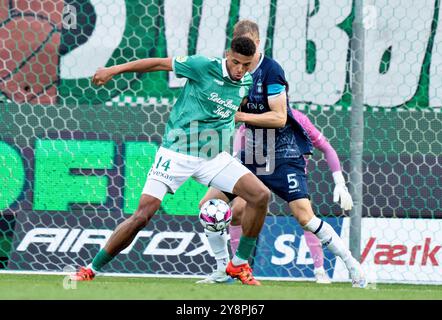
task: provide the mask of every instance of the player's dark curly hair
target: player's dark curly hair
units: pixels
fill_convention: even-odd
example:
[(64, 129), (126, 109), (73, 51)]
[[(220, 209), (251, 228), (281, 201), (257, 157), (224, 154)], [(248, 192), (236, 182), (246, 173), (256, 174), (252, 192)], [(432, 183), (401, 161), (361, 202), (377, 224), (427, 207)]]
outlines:
[(232, 51), (240, 54), (246, 56), (252, 56), (255, 54), (256, 50), (256, 46), (253, 40), (248, 37), (240, 36), (241, 37), (236, 37), (232, 40), (231, 45), (231, 49)]

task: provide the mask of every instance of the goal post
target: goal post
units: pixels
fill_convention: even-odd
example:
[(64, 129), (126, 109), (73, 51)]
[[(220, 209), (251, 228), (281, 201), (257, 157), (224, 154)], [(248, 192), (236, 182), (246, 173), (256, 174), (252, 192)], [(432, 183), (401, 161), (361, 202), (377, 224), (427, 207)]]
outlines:
[(351, 165), (349, 179), (350, 191), (353, 199), (354, 205), (350, 213), (350, 250), (353, 256), (360, 261), (361, 226), (362, 212), (363, 159), (364, 125), (364, 73), (365, 33), (363, 21), (364, 17), (363, 14), (364, 9), (363, 6), (364, 1), (360, 0), (356, 0), (354, 7), (355, 14), (353, 24), (353, 32), (351, 40), (351, 64), (352, 68), (351, 87), (352, 96), (351, 113), (351, 132), (350, 149)]

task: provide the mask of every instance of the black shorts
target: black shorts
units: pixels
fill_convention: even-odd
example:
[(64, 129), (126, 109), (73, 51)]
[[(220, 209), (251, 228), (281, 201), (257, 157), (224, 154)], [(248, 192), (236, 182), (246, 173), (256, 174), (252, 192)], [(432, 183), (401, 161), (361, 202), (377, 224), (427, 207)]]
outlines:
[[(276, 160), (273, 172), (270, 174), (259, 174), (259, 172), (263, 172), (265, 167), (257, 165), (256, 163), (250, 164), (245, 163), (242, 161), (244, 166), (245, 166), (253, 173), (273, 192), (284, 200), (288, 202), (304, 198), (310, 199), (308, 190), (307, 177), (305, 172), (306, 164), (304, 157), (302, 156), (298, 158), (280, 159)], [(236, 195), (225, 193), (231, 202), (236, 196)]]

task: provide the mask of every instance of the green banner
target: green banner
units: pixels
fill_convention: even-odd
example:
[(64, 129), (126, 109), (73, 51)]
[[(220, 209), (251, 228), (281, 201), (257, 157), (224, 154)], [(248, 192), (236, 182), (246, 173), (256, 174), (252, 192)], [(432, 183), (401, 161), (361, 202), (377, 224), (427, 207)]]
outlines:
[[(149, 74), (122, 74), (102, 88), (92, 86), (90, 80), (97, 68), (148, 57), (160, 57), (200, 53), (211, 56), (222, 56), (230, 42), (234, 23), (239, 19), (253, 19), (259, 24), (261, 36), (261, 50), (279, 61), (283, 67), (290, 85), (291, 103), (333, 106), (349, 106), (351, 102), (351, 49), (352, 25), (354, 17), (352, 1), (287, 1), (265, 0), (257, 8), (254, 1), (151, 0), (147, 1), (111, 0), (57, 0), (54, 7), (44, 4), (27, 7), (11, 2), (0, 10), (1, 27), (9, 38), (2, 49), (6, 55), (6, 67), (0, 75), (3, 80), (0, 89), (6, 101), (70, 105), (88, 105), (108, 102), (123, 103), (147, 102), (152, 98), (175, 98), (182, 83), (171, 73), (162, 72)], [(382, 0), (364, 7), (365, 46), (365, 105), (372, 107), (391, 108), (395, 107), (418, 108), (441, 107), (442, 83), (439, 75), (442, 64), (442, 27), (439, 22), (440, 0), (426, 0), (417, 2), (412, 0), (392, 1)], [(20, 53), (15, 48), (28, 47)], [(18, 31), (24, 37), (13, 37)], [(36, 26), (40, 27), (39, 34), (35, 30)]]

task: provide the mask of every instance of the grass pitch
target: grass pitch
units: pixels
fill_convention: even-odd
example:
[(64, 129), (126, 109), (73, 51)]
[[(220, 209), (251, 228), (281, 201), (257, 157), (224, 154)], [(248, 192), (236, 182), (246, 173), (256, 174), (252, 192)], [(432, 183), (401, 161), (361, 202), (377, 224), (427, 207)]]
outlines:
[(98, 277), (92, 282), (76, 282), (76, 288), (64, 289), (65, 275), (22, 275), (0, 274), (0, 299), (5, 300), (80, 300), (204, 300), (342, 300), (442, 300), (442, 286), (432, 285), (382, 284), (376, 284), (376, 288), (366, 289), (352, 288), (350, 283), (335, 283), (328, 285), (321, 285), (313, 282), (263, 281), (261, 287), (253, 287), (242, 285), (238, 280), (231, 284), (195, 284), (196, 279), (152, 278)]

